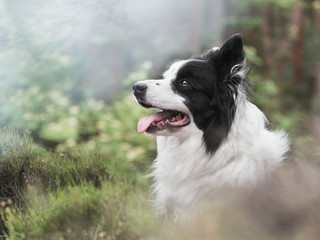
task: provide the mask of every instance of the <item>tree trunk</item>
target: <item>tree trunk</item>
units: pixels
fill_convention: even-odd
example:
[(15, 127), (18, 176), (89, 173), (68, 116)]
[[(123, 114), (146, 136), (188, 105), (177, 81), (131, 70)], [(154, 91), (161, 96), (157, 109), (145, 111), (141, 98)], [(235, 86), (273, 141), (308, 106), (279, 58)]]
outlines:
[[(313, 134), (315, 141), (316, 146), (320, 146), (320, 113), (318, 112), (314, 112), (312, 116), (312, 122), (311, 133)], [(316, 76), (314, 101), (315, 106), (320, 104), (320, 59), (319, 59), (316, 65)], [(319, 111), (319, 109), (316, 110)]]
[(320, 5), (320, 0), (314, 0), (314, 6), (318, 6), (316, 7), (318, 8), (314, 7), (313, 10), (313, 21), (315, 28), (315, 29), (318, 33), (320, 32), (319, 28), (320, 30), (320, 9), (318, 9)]
[(274, 51), (272, 50), (271, 37), (271, 31), (270, 24), (271, 26), (270, 19), (270, 8), (271, 6), (269, 4), (262, 8), (262, 17), (263, 21), (262, 30), (262, 44), (263, 58), (265, 61), (264, 68), (263, 66), (262, 71), (264, 75), (268, 74), (271, 68), (272, 68), (273, 59), (273, 54), (270, 54)]
[(291, 18), (290, 25), (293, 36), (292, 46), (291, 49), (292, 53), (291, 57), (292, 61), (292, 65), (294, 69), (294, 83), (297, 84), (301, 84), (303, 80), (304, 74), (303, 68), (304, 46), (303, 37), (304, 39), (304, 23), (303, 19), (304, 15), (303, 10), (301, 4), (296, 4), (292, 7), (291, 14)]
[[(317, 62), (315, 65), (315, 88), (313, 104), (319, 106), (320, 102), (320, 59), (319, 55), (320, 51), (318, 50), (317, 58)], [(320, 112), (314, 112), (313, 116), (312, 117), (312, 127), (311, 132), (312, 132), (315, 139), (315, 142), (316, 146), (320, 146)], [(318, 8), (320, 5), (320, 0), (314, 0), (314, 6), (318, 6), (313, 8), (313, 17), (314, 31), (316, 31), (315, 36), (318, 36), (318, 41), (320, 41), (320, 9)], [(317, 111), (319, 111), (319, 108), (317, 108)]]

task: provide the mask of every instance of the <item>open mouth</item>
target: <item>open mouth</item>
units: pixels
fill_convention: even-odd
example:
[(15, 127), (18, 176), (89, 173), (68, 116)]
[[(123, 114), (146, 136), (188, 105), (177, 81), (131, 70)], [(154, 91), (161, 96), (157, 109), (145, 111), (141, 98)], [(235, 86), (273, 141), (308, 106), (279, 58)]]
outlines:
[(162, 130), (167, 129), (180, 128), (185, 126), (189, 124), (190, 123), (190, 119), (187, 115), (187, 114), (177, 111), (167, 110), (162, 110), (164, 111), (160, 112), (141, 118), (138, 123), (137, 129), (138, 133), (150, 132)]

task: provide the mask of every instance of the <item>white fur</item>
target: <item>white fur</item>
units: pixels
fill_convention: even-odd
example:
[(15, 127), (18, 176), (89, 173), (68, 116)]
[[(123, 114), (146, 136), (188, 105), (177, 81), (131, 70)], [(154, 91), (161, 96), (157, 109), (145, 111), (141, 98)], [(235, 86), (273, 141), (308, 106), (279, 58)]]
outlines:
[(186, 216), (195, 209), (202, 199), (210, 197), (220, 189), (228, 187), (251, 186), (263, 180), (284, 158), (285, 153), (289, 150), (289, 141), (283, 131), (269, 131), (265, 126), (267, 121), (263, 113), (254, 105), (248, 101), (244, 92), (240, 88), (236, 101), (237, 110), (228, 136), (213, 154), (207, 154), (202, 140), (203, 132), (197, 128), (188, 109), (183, 102), (183, 97), (174, 93), (171, 88), (170, 84), (178, 70), (187, 61), (182, 61), (173, 65), (164, 75), (164, 80), (147, 80), (148, 89), (146, 97), (149, 103), (156, 107), (177, 110), (187, 113), (191, 119), (191, 123), (173, 134), (162, 130), (156, 133), (158, 154), (152, 166), (152, 171), (149, 176), (154, 179), (153, 190), (155, 207), (159, 213), (164, 214), (169, 210), (180, 216)]

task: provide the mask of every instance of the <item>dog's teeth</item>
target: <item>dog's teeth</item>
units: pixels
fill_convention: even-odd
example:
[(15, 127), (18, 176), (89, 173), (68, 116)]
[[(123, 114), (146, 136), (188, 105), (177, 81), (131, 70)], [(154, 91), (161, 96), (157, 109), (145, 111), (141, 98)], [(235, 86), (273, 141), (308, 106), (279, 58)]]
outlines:
[(178, 114), (176, 117), (177, 120), (181, 120), (182, 116), (181, 118), (181, 114)]
[(157, 124), (153, 121), (151, 125), (155, 126)]
[(165, 123), (169, 123), (170, 122), (168, 118), (165, 122)]
[(176, 121), (176, 118), (174, 116), (171, 121), (174, 122), (172, 121)]

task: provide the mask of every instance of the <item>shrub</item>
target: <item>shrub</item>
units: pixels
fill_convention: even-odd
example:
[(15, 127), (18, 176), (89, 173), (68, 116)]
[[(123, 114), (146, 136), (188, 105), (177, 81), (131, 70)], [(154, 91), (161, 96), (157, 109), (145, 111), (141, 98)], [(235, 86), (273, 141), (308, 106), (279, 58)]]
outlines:
[(0, 131), (1, 138), (0, 143), (1, 160), (0, 165), (1, 178), (0, 185), (0, 198), (11, 197), (21, 199), (21, 191), (28, 185), (38, 185), (48, 190), (56, 190), (69, 184), (78, 184), (83, 181), (91, 181), (98, 187), (103, 179), (110, 179), (112, 174), (110, 174), (108, 167), (110, 163), (107, 159), (103, 158), (98, 151), (94, 152), (87, 152), (83, 149), (79, 149), (69, 154), (65, 154), (49, 152), (40, 147), (34, 145), (28, 132), (21, 136), (16, 132), (4, 129)]
[(117, 168), (111, 167), (114, 163), (100, 154), (98, 150), (88, 151), (80, 147), (66, 154), (47, 151), (38, 146), (34, 145), (28, 132), (21, 135), (14, 131), (3, 129), (0, 134), (1, 169), (0, 194), (2, 210), (2, 218), (6, 228), (2, 227), (1, 232), (6, 232), (8, 239), (87, 239), (99, 235), (99, 239), (135, 239), (146, 233), (154, 220), (149, 209), (149, 204), (141, 187), (137, 188), (132, 186), (132, 181), (120, 181), (116, 176), (120, 175)]
[(152, 214), (142, 193), (135, 192), (130, 186), (123, 183), (117, 184), (112, 184), (109, 182), (104, 182), (99, 189), (95, 188), (93, 184), (82, 184), (78, 186), (68, 187), (64, 190), (56, 193), (51, 193), (44, 195), (33, 187), (28, 187), (28, 202), (24, 210), (17, 208), (8, 214), (8, 218), (6, 222), (9, 232), (8, 239), (69, 239), (141, 239), (142, 235), (148, 234), (154, 224), (155, 219)]
[[(91, 97), (83, 97), (81, 101), (75, 103), (70, 96), (61, 90), (54, 89), (46, 89), (45, 91), (36, 86), (30, 86), (15, 91), (5, 102), (5, 108), (0, 109), (0, 125), (4, 125), (14, 129), (22, 130), (26, 128), (30, 130), (35, 141), (45, 147), (65, 153), (66, 156), (72, 155), (78, 151), (83, 152), (83, 148), (88, 154), (95, 153), (99, 148), (99, 158), (108, 159), (108, 164), (112, 171), (119, 178), (129, 178), (141, 183), (146, 182), (142, 176), (149, 164), (149, 159), (153, 159), (155, 152), (155, 144), (154, 139), (141, 134), (137, 134), (136, 127), (139, 117), (147, 114), (148, 110), (144, 109), (136, 104), (128, 91), (124, 92), (109, 105), (101, 101), (98, 101)], [(147, 78), (148, 72), (152, 65), (148, 62), (143, 64), (124, 81), (127, 87), (134, 81)]]

